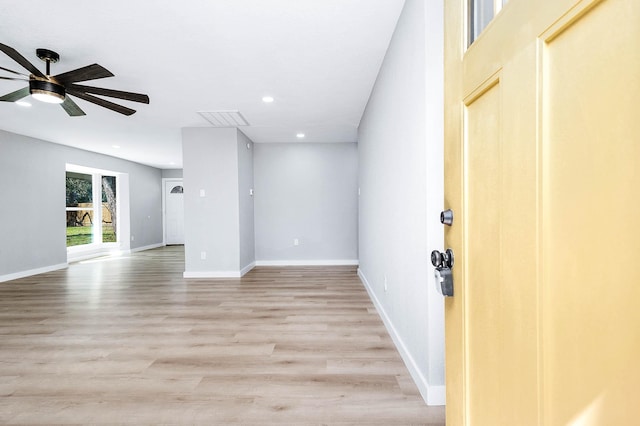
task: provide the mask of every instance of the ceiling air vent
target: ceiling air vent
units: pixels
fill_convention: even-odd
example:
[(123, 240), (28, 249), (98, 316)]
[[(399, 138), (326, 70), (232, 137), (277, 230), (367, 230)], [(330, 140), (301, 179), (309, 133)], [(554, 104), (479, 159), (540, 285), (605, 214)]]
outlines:
[(249, 124), (239, 111), (235, 110), (229, 110), (225, 111), (200, 111), (198, 112), (201, 116), (215, 127), (231, 127), (248, 126)]

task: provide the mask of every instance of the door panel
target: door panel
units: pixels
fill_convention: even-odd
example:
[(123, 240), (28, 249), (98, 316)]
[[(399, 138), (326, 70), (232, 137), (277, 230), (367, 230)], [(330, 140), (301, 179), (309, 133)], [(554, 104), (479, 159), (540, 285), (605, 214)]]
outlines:
[(466, 184), (468, 190), (467, 211), (474, 213), (468, 216), (467, 234), (469, 241), (469, 252), (478, 254), (472, 257), (466, 256), (466, 274), (469, 278), (466, 291), (467, 297), (467, 321), (468, 349), (467, 366), (469, 389), (483, 389), (483, 393), (472, 393), (468, 395), (470, 420), (485, 425), (499, 409), (497, 405), (499, 398), (484, 398), (482, 394), (497, 395), (500, 391), (500, 359), (494, 356), (497, 347), (501, 346), (501, 300), (500, 296), (502, 283), (500, 279), (500, 162), (501, 140), (500, 133), (501, 105), (500, 86), (493, 80), (489, 88), (465, 107), (466, 139), (465, 148), (467, 165)]
[(624, 425), (637, 423), (637, 403), (640, 399), (640, 265), (640, 202), (636, 192), (640, 185), (640, 116), (635, 102), (640, 96), (640, 4), (635, 0), (576, 1), (572, 0), (511, 0), (469, 49), (465, 49), (466, 0), (445, 1), (445, 207), (456, 211), (456, 222), (445, 230), (445, 245), (458, 254), (453, 270), (456, 296), (446, 300), (447, 425)]
[(619, 396), (615, 389), (633, 378), (640, 353), (640, 213), (638, 194), (640, 182), (640, 116), (636, 103), (640, 92), (640, 56), (638, 51), (640, 36), (640, 12), (639, 2), (604, 1), (557, 31), (549, 31), (550, 40), (543, 45), (544, 76), (544, 170), (543, 181), (545, 277), (543, 291), (546, 312), (543, 329), (546, 416), (549, 424), (568, 424), (587, 414), (593, 424), (631, 424), (631, 418), (614, 423), (610, 417), (620, 410), (636, 413), (633, 422), (637, 422), (640, 382), (636, 381), (631, 393)]

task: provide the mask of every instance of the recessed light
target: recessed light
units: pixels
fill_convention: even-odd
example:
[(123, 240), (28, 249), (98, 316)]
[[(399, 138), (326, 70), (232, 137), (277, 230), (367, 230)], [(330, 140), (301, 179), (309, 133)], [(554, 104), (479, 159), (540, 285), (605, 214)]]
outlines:
[(175, 165), (177, 163), (173, 162), (170, 162), (167, 164), (171, 165)]
[(264, 96), (262, 99), (262, 101), (266, 103), (270, 103), (274, 102), (274, 98), (271, 96)]
[(16, 101), (15, 103), (20, 106), (25, 107), (29, 107), (33, 106), (28, 102), (24, 101)]
[(119, 145), (112, 145), (112, 148), (117, 149), (121, 148), (120, 147)]
[(305, 136), (305, 134), (303, 133), (297, 133), (296, 136), (298, 138), (304, 138)]

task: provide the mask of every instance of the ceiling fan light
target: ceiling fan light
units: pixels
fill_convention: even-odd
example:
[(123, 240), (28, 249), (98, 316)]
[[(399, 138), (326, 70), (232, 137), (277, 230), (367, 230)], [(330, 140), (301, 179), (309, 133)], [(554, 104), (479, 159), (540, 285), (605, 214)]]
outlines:
[(59, 104), (65, 101), (65, 92), (64, 87), (48, 81), (36, 80), (31, 80), (29, 83), (29, 88), (31, 96), (37, 100), (42, 102)]
[(64, 98), (59, 95), (55, 93), (43, 91), (32, 91), (32, 97), (41, 102), (59, 104), (64, 102)]

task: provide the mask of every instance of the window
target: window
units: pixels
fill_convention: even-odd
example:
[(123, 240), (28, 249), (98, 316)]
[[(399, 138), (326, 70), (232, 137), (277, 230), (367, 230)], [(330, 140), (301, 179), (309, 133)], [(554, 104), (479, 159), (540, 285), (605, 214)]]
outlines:
[(469, 40), (468, 45), (471, 45), (490, 22), (498, 13), (507, 2), (509, 0), (469, 0), (469, 11), (468, 36)]
[(117, 221), (118, 217), (117, 206), (117, 185), (116, 176), (111, 176), (100, 173), (88, 173), (70, 170), (66, 171), (66, 233), (67, 247), (106, 243), (117, 243)]
[(102, 243), (113, 242), (117, 242), (117, 214), (116, 191), (116, 176), (102, 176)]
[(94, 239), (93, 225), (95, 217), (93, 205), (93, 179), (91, 175), (83, 174), (79, 173), (67, 172), (66, 177), (66, 229), (67, 247), (93, 243)]

